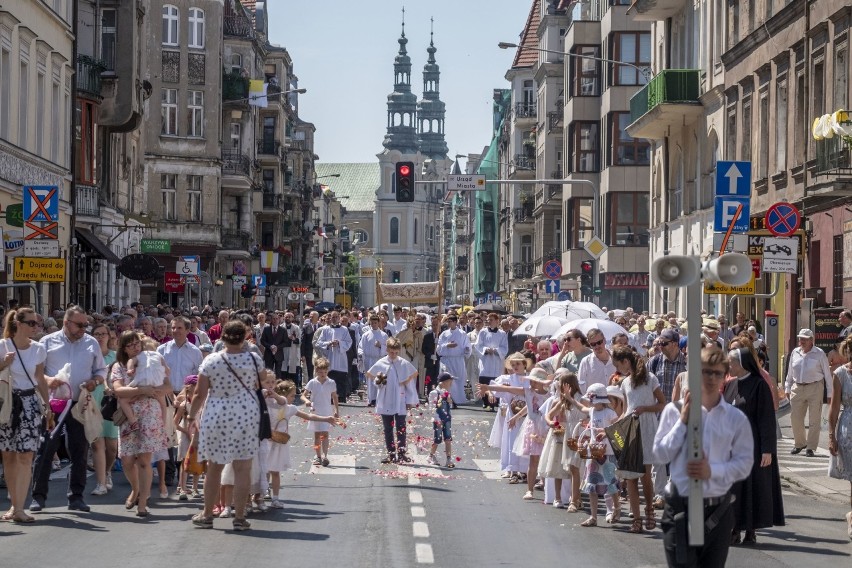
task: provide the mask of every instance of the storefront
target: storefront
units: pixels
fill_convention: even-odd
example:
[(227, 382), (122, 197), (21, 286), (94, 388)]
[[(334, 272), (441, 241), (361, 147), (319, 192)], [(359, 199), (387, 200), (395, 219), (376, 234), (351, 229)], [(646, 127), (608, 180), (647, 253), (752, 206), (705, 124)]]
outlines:
[(649, 274), (633, 272), (610, 272), (600, 274), (602, 292), (600, 298), (599, 305), (608, 307), (610, 309), (624, 309), (631, 306), (635, 312), (641, 312), (648, 309), (649, 303)]

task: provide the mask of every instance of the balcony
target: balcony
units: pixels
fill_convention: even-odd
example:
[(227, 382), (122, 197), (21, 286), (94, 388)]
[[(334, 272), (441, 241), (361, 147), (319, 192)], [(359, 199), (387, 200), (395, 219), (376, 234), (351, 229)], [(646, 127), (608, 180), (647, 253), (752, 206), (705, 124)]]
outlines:
[(523, 223), (532, 223), (534, 219), (533, 218), (533, 207), (529, 206), (522, 206), (524, 207), (513, 208), (513, 219), (516, 224)]
[(512, 163), (516, 170), (535, 170), (536, 165), (536, 161), (534, 156), (529, 156), (521, 154), (517, 154), (514, 159)]
[(849, 146), (845, 144), (840, 136), (836, 135), (832, 138), (815, 141), (816, 147), (816, 166), (814, 172), (815, 176), (838, 174), (848, 175), (852, 174), (852, 157)]
[(263, 193), (262, 198), (262, 204), (264, 210), (277, 210), (280, 208), (282, 200), (281, 196), (273, 193)]
[(526, 262), (524, 263), (518, 262), (512, 264), (511, 269), (513, 278), (518, 279), (528, 279), (532, 278), (535, 272), (535, 264), (531, 262)]
[(242, 175), (250, 177), (252, 164), (250, 158), (246, 155), (238, 152), (227, 150), (222, 150), (222, 171), (223, 175)]
[(582, 0), (573, 4), (573, 6), (570, 10), (569, 14), (571, 22), (595, 22), (600, 21), (598, 13), (599, 11), (599, 0)]
[(75, 214), (79, 216), (96, 217), (100, 217), (100, 201), (99, 203), (100, 189), (98, 186), (93, 186), (80, 184), (76, 184), (76, 191)]
[(252, 238), (251, 233), (240, 229), (222, 228), (221, 231), (221, 237), (222, 249), (229, 250), (236, 250), (248, 252), (250, 247)]
[(674, 16), (683, 10), (686, 5), (686, 0), (634, 0), (629, 10), (629, 14), (632, 15), (632, 19), (638, 21), (663, 21)]
[(631, 124), (626, 128), (631, 137), (658, 140), (666, 136), (671, 128), (679, 128), (691, 123), (704, 113), (704, 108), (699, 99), (700, 91), (700, 71), (689, 69), (669, 69), (661, 72), (630, 99)]
[(247, 100), (249, 96), (249, 79), (234, 73), (223, 74), (223, 103), (241, 104), (247, 106)]
[(76, 80), (76, 88), (78, 93), (84, 95), (88, 95), (100, 101), (102, 99), (101, 94), (101, 73), (106, 69), (106, 65), (102, 62), (86, 55), (78, 55), (77, 61)]
[(535, 102), (520, 102), (515, 104), (514, 111), (514, 115), (516, 119), (535, 119), (537, 115), (537, 106)]
[(281, 144), (277, 140), (271, 139), (262, 139), (257, 141), (257, 155), (272, 155), (277, 157), (280, 156), (280, 152)]
[(223, 22), (223, 32), (225, 36), (231, 36), (251, 39), (255, 37), (255, 33), (253, 27), (252, 22), (242, 15), (232, 14), (224, 15)]

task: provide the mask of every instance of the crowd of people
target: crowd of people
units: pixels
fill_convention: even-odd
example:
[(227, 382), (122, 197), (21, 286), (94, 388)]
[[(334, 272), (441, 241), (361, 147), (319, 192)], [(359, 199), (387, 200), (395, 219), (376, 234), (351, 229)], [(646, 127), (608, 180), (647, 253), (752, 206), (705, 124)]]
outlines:
[[(95, 470), (94, 496), (113, 491), (112, 470), (118, 457), (131, 488), (124, 505), (142, 519), (148, 516), (154, 467), (158, 472), (160, 497), (167, 497), (173, 485), (180, 501), (199, 497), (198, 478), (204, 474), (204, 507), (191, 521), (198, 528), (210, 528), (215, 517), (233, 517), (233, 530), (250, 529), (247, 510), (265, 508), (263, 495), (272, 490), (271, 507), (279, 508), (280, 472), (289, 469), (289, 421), (294, 415), (311, 421), (317, 467), (329, 466), (329, 429), (341, 424), (339, 406), (357, 395), (382, 418), (387, 463), (407, 463), (406, 414), (418, 403), (433, 409), (434, 437), (428, 462), (439, 465), (435, 452), (443, 444), (451, 468), (452, 412), (460, 404), (475, 403), (496, 414), (489, 442), (500, 449), (500, 464), (508, 483), (527, 485), (523, 498), (531, 501), (545, 485), (544, 502), (589, 515), (580, 526), (598, 526), (598, 499), (604, 500), (606, 525), (620, 523), (625, 498), (631, 533), (656, 529), (656, 510), (663, 509), (662, 529), (673, 533), (689, 477), (704, 479), (707, 510), (721, 509), (710, 543), (754, 544), (758, 529), (785, 524), (778, 467), (775, 411), (782, 396), (791, 399), (795, 452), (813, 456), (818, 440), (823, 390), (829, 399), (831, 476), (852, 480), (852, 339), (844, 336), (829, 356), (815, 346), (812, 330), (801, 330), (780, 382), (766, 371), (767, 347), (754, 322), (739, 314), (731, 328), (722, 316), (702, 320), (701, 352), (706, 460), (698, 464), (685, 459), (685, 416), (692, 400), (686, 375), (687, 347), (680, 320), (673, 313), (651, 317), (628, 310), (610, 315), (624, 333), (570, 330), (554, 340), (523, 335), (518, 317), (451, 309), (445, 314), (429, 314), (394, 306), (298, 314), (289, 311), (195, 310), (185, 313), (168, 307), (136, 305), (94, 314), (76, 306), (46, 319), (27, 307), (7, 313), (0, 365), (1, 398), (15, 403), (0, 407), (0, 446), (11, 505), (3, 520), (29, 524), (45, 508), (50, 474), (61, 451), (69, 458), (68, 509), (86, 512), (86, 462)], [(625, 470), (605, 431), (632, 418), (638, 424), (640, 460)], [(101, 433), (93, 441), (69, 410), (89, 394), (104, 409)], [(730, 437), (731, 428), (753, 435)], [(852, 537), (852, 511), (846, 518)], [(810, 413), (807, 436), (803, 418)]]

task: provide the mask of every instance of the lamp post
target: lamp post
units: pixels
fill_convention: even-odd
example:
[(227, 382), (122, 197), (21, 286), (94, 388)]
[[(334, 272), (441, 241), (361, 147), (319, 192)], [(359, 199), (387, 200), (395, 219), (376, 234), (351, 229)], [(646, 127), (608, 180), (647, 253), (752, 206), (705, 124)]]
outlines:
[(530, 47), (508, 42), (499, 42), (497, 46), (501, 49), (517, 48), (523, 50), (536, 51), (583, 59), (588, 59), (601, 62), (630, 67), (635, 69), (641, 73), (647, 82), (651, 77), (649, 68), (640, 67), (632, 63), (570, 52), (565, 52), (535, 47)]

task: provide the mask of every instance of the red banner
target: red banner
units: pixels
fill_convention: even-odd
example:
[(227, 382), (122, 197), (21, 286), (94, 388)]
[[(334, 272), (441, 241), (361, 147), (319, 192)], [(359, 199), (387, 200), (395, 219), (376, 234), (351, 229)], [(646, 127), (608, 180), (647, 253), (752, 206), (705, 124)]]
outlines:
[(184, 286), (181, 282), (180, 276), (174, 272), (165, 272), (164, 277), (164, 291), (170, 293), (184, 293)]

